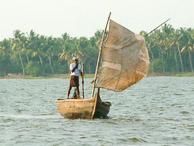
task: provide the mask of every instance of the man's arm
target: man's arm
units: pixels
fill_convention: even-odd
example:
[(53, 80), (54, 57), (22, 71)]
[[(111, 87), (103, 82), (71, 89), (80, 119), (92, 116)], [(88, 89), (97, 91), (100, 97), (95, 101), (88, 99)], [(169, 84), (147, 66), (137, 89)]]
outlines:
[(74, 72), (75, 70), (76, 69), (78, 68), (78, 64), (76, 63), (75, 67), (70, 71)]

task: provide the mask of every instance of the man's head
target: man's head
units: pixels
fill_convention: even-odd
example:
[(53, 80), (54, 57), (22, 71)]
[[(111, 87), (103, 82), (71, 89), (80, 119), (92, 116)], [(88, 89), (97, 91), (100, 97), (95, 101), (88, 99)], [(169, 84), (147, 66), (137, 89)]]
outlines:
[(78, 62), (78, 58), (77, 57), (73, 57), (73, 61), (76, 62)]

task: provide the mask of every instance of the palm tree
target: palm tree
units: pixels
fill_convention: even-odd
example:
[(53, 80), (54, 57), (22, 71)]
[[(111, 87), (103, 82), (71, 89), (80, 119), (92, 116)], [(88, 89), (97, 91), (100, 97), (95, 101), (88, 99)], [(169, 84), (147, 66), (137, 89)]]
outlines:
[(38, 57), (40, 62), (41, 66), (43, 65), (43, 61), (42, 56), (44, 55), (42, 55), (44, 51), (42, 51), (44, 46), (45, 38), (44, 36), (40, 36), (39, 38), (39, 34), (37, 34), (32, 30), (31, 30), (29, 35), (28, 36), (29, 42), (28, 47), (30, 48), (27, 48), (31, 51), (31, 55), (33, 58)]
[(11, 68), (10, 53), (10, 40), (5, 39), (1, 42), (0, 43), (0, 75), (4, 75), (3, 76), (7, 74), (9, 69)]
[(191, 72), (193, 72), (193, 68), (192, 61), (191, 51), (193, 50), (193, 45), (194, 41), (192, 37), (190, 31), (191, 33), (191, 29), (187, 29), (189, 30), (183, 30), (182, 35), (182, 39), (184, 40), (182, 40), (184, 45), (183, 46), (182, 50), (181, 48), (181, 53), (183, 53), (186, 49), (188, 52), (188, 57), (190, 66)]
[(182, 57), (180, 49), (180, 44), (181, 40), (180, 42), (181, 38), (181, 34), (180, 30), (176, 30), (175, 34), (176, 40), (174, 42), (175, 45), (176, 43), (178, 52), (181, 65), (181, 72), (184, 72), (183, 64)]
[(22, 68), (23, 74), (24, 76), (25, 74), (25, 69), (22, 57), (22, 53), (21, 55), (22, 51), (26, 50), (25, 49), (25, 43), (26, 39), (23, 32), (22, 34), (20, 30), (16, 30), (14, 33), (14, 39), (12, 41), (12, 50), (16, 50), (17, 54), (18, 53)]

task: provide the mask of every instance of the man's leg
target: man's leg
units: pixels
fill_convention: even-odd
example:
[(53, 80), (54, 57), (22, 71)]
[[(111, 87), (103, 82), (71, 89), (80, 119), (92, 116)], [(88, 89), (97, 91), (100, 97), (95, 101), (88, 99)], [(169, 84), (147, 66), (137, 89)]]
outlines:
[(67, 99), (69, 99), (69, 95), (72, 87), (73, 86), (69, 85), (68, 94), (67, 95)]
[(79, 98), (80, 97), (79, 86), (76, 86), (77, 94), (77, 98)]

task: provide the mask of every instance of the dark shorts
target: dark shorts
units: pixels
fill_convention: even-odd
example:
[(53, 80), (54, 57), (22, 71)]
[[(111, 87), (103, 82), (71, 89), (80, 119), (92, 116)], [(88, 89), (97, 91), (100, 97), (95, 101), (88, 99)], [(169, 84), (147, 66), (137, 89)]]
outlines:
[(70, 76), (70, 85), (71, 87), (75, 87), (79, 86), (79, 76)]

